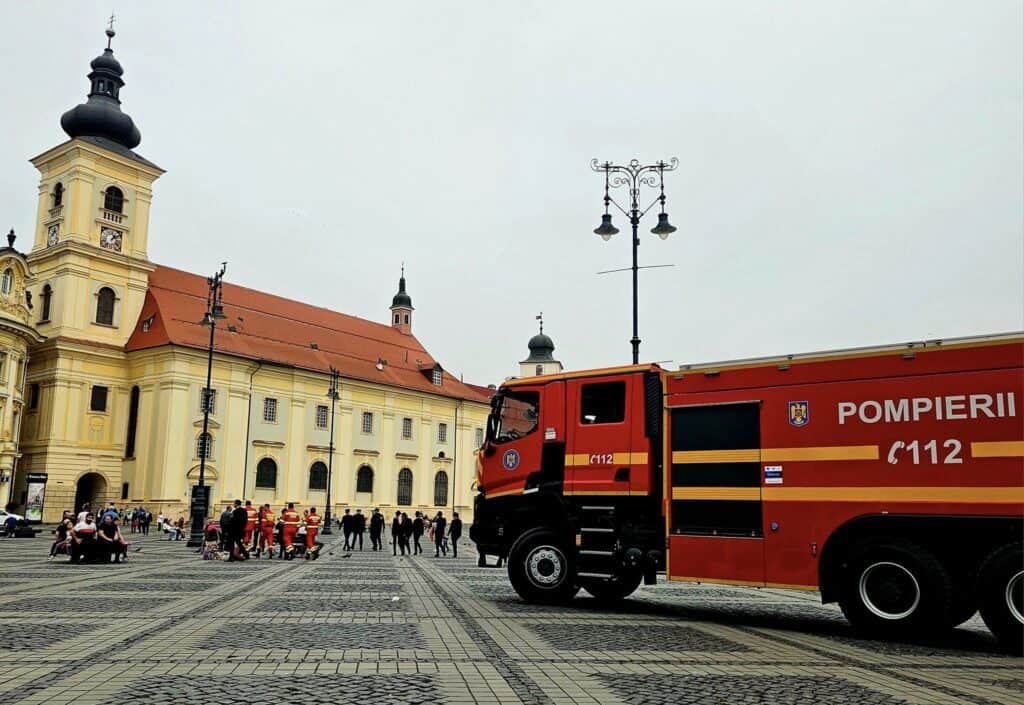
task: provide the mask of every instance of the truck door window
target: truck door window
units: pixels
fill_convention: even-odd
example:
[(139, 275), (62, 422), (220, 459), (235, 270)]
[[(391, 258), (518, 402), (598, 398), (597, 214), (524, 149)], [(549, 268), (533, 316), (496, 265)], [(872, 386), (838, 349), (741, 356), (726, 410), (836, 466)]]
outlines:
[(580, 423), (586, 425), (616, 423), (622, 422), (625, 418), (626, 386), (624, 381), (581, 384), (580, 413)]
[(501, 443), (521, 438), (535, 431), (539, 424), (539, 415), (540, 395), (536, 392), (511, 392), (504, 395), (497, 410), (497, 426), (494, 434), (495, 442)]

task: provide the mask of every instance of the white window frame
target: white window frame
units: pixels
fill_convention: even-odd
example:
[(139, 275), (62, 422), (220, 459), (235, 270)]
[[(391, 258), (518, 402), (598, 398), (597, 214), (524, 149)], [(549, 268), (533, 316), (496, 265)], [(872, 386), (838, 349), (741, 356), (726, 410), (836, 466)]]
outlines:
[(448, 425), (444, 422), (440, 422), (438, 425), (438, 433), (437, 437), (439, 443), (447, 443), (447, 435)]
[(404, 417), (402, 420), (402, 432), (401, 430), (403, 440), (411, 440), (413, 435), (413, 419), (410, 417)]
[(443, 370), (436, 368), (432, 371), (432, 383), (436, 386), (442, 386), (443, 382)]
[(315, 420), (317, 429), (328, 429), (328, 420), (329, 410), (327, 405), (316, 405)]
[(373, 434), (374, 419), (374, 413), (369, 411), (363, 411), (361, 419), (361, 432), (364, 434)]
[(203, 457), (202, 453), (205, 451), (205, 459), (208, 460), (212, 459), (212, 451), (214, 443), (212, 434), (208, 432), (205, 436), (209, 439), (204, 445), (203, 434), (201, 433), (196, 437), (195, 448), (195, 459), (202, 459)]
[[(217, 400), (217, 388), (209, 388), (209, 412), (212, 416), (216, 414)], [(204, 399), (205, 388), (200, 388), (200, 406), (199, 411), (201, 414), (205, 412), (206, 401)]]

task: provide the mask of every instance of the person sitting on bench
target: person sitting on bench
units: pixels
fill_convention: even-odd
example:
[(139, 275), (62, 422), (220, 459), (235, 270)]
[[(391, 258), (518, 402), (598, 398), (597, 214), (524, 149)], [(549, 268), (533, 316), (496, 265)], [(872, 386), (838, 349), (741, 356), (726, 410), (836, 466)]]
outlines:
[(108, 513), (103, 516), (103, 520), (99, 527), (97, 534), (97, 559), (101, 562), (109, 562), (113, 557), (113, 562), (120, 563), (123, 557), (127, 558), (127, 545), (112, 515)]
[(94, 516), (91, 512), (87, 512), (83, 520), (76, 524), (71, 531), (72, 540), (69, 546), (71, 562), (78, 563), (91, 562), (95, 559), (97, 544), (97, 527), (94, 521)]

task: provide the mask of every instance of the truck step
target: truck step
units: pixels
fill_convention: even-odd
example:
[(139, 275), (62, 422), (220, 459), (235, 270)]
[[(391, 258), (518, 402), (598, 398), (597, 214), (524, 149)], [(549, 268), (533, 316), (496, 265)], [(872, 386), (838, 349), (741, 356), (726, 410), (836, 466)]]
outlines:
[(581, 533), (603, 533), (607, 534), (614, 533), (615, 530), (611, 528), (591, 527), (581, 527), (580, 530)]
[(613, 575), (609, 573), (598, 573), (584, 572), (577, 573), (577, 577), (591, 578), (611, 579)]
[(599, 550), (587, 549), (577, 551), (579, 555), (590, 556), (610, 557), (614, 555), (614, 551)]
[(583, 506), (580, 508), (584, 511), (591, 511), (612, 512), (616, 511), (614, 506)]

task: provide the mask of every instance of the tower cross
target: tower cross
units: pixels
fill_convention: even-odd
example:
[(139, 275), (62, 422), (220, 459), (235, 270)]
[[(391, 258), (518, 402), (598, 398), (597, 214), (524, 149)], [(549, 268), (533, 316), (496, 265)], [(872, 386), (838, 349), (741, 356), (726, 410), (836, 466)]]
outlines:
[(535, 318), (539, 321), (539, 325), (540, 333), (543, 334), (543, 314), (541, 311)]
[(111, 31), (113, 31), (114, 27), (114, 23), (116, 18), (114, 13), (112, 12), (111, 16), (110, 16), (107, 29)]

